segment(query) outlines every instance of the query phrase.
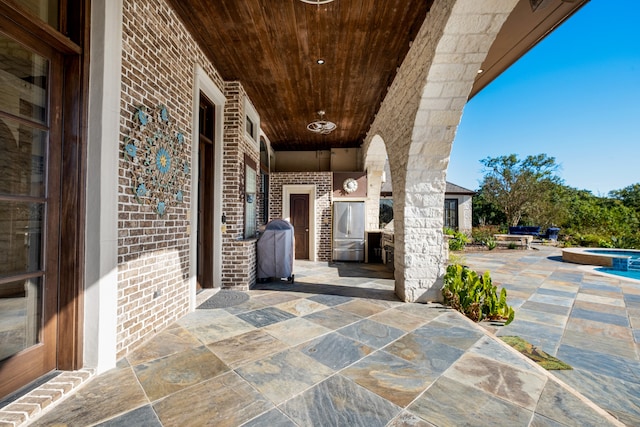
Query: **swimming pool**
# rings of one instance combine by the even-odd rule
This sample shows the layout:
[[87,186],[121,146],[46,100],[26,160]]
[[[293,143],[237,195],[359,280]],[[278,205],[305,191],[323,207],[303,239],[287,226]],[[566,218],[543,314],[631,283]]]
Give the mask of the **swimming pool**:
[[563,261],[584,264],[596,265],[620,271],[636,271],[640,272],[640,251],[636,250],[622,249],[600,249],[578,248],[565,248],[562,252]]
[[618,276],[622,277],[636,280],[640,281],[640,270],[630,270],[624,271],[611,268],[603,267],[596,267],[595,271]]
[[598,266],[595,271],[616,276],[640,281],[640,250],[618,249],[600,249],[578,248],[567,248],[562,251],[563,261],[581,264],[585,264]]

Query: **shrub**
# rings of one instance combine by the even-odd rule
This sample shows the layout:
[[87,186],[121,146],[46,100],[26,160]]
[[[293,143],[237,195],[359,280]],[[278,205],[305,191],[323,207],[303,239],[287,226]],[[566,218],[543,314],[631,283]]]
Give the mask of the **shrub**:
[[467,235],[463,233],[449,228],[444,228],[444,235],[454,236],[449,239],[449,250],[454,251],[459,251],[463,250],[466,245],[468,241]]
[[444,284],[442,291],[445,303],[455,309],[461,312],[474,321],[478,322],[484,319],[504,321],[506,326],[513,321],[515,314],[513,308],[507,305],[506,299],[508,295],[503,287],[498,296],[497,287],[493,285],[488,271],[481,276],[466,267],[456,264],[447,266],[447,271],[444,277]]
[[488,249],[488,250],[492,250],[496,248],[497,246],[497,241],[493,238],[486,240],[486,243],[485,243]]
[[486,225],[488,226],[484,226],[474,227],[472,231],[472,238],[475,244],[486,245],[488,241],[493,240],[495,234],[500,234],[500,230],[498,226]]

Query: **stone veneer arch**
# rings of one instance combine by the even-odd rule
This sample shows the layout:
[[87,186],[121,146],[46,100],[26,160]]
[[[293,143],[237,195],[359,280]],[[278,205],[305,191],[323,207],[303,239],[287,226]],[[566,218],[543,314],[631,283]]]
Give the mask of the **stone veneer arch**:
[[[364,151],[364,168],[367,173],[367,184],[368,182],[366,205],[366,230],[375,230],[379,228],[380,198],[380,194],[383,181],[384,168],[387,160],[387,152],[385,143],[380,134],[375,134]],[[389,176],[385,179],[391,179]]]
[[516,5],[517,0],[436,0],[427,18],[412,45],[384,100],[363,146],[366,154],[378,135],[383,135],[387,148],[394,190],[395,263],[396,293],[403,301],[432,301],[441,299],[440,289],[447,259],[442,230],[444,196],[447,170],[451,148],[460,119],[478,70],[503,23]]

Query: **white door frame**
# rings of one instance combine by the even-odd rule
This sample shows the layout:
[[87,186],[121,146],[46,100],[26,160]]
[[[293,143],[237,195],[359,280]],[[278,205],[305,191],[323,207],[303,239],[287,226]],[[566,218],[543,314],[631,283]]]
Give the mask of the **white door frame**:
[[283,218],[291,223],[290,210],[290,194],[309,194],[309,260],[316,261],[317,256],[316,245],[316,188],[315,184],[292,184],[290,185],[283,185],[282,190],[282,208]]
[[190,283],[190,311],[195,310],[196,302],[197,276],[197,247],[198,225],[198,208],[197,203],[199,167],[199,121],[200,93],[206,95],[213,103],[215,107],[214,152],[214,193],[219,198],[214,202],[213,251],[213,279],[214,287],[220,287],[222,275],[222,228],[223,202],[222,198],[223,190],[222,180],[223,174],[223,135],[224,111],[226,99],[223,93],[206,73],[198,63],[194,68],[194,80],[192,128],[191,183],[191,198],[190,219],[192,226],[190,230],[190,267],[189,271]]

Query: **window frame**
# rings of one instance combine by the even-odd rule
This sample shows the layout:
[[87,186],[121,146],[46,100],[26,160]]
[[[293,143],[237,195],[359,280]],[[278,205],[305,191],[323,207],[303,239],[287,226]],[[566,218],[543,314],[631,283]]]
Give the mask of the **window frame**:
[[[444,202],[443,217],[443,222],[445,227],[451,228],[458,231],[459,225],[459,211],[458,213],[459,205],[459,200],[456,198],[445,198]],[[454,221],[454,225],[447,222],[452,216],[448,213],[453,213]],[[452,201],[454,208],[451,207]]]
[[[244,104],[244,109],[245,111],[243,127],[245,136],[253,143],[253,148],[259,153],[260,147],[260,118],[256,110],[248,98],[249,97],[245,97]],[[248,129],[250,123],[252,124],[251,129]]]
[[[244,156],[244,170],[243,191],[244,207],[243,211],[244,221],[243,233],[244,239],[248,239],[255,238],[257,235],[257,196],[258,174],[257,163],[249,156],[245,153]],[[248,180],[249,174],[253,174],[253,181]],[[253,182],[253,186],[250,186],[251,182]]]

